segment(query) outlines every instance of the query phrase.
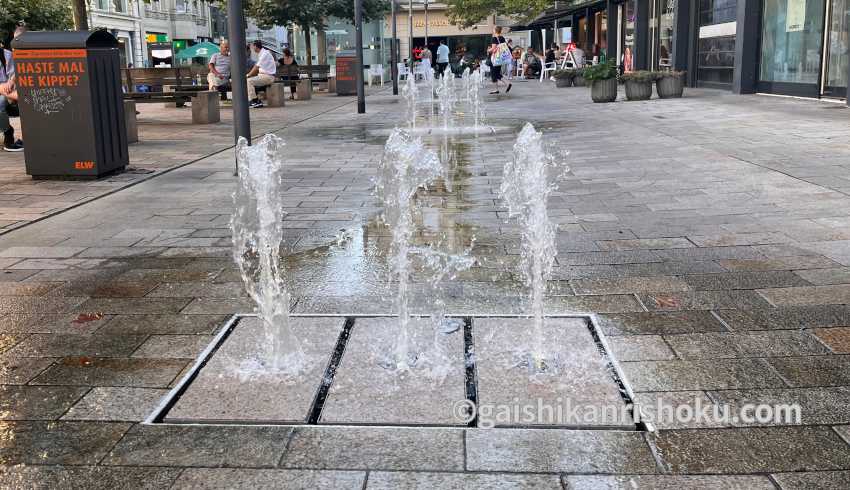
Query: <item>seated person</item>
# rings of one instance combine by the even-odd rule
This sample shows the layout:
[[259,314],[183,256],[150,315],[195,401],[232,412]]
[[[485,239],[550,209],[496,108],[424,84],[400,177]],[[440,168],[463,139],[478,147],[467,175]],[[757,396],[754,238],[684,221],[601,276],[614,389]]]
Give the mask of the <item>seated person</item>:
[[[14,129],[11,125],[10,121],[10,117],[17,117],[18,113],[17,103],[18,99],[18,94],[15,82],[15,69],[12,50],[6,49],[0,42],[0,132],[3,136],[2,146],[4,151],[15,152],[19,152],[24,150],[22,141],[15,138]],[[19,26],[14,33],[15,39],[26,30],[24,26]]]
[[283,51],[283,57],[278,60],[279,64],[284,67],[289,66],[294,67],[295,73],[291,73],[288,75],[290,78],[290,99],[294,99],[297,88],[297,78],[299,77],[297,68],[298,64],[294,56],[289,48],[285,48]]
[[212,55],[208,64],[209,70],[207,78],[210,91],[219,91],[222,100],[227,100],[227,87],[230,77],[230,58],[229,45],[227,41],[222,41],[220,47],[220,52]]
[[541,70],[542,64],[539,56],[534,52],[532,47],[528,47],[526,53],[523,55],[524,71],[526,78],[532,78],[538,76]]
[[251,45],[252,50],[259,55],[256,65],[252,67],[247,76],[247,90],[251,108],[263,107],[263,104],[257,96],[255,88],[264,87],[274,83],[277,68],[277,64],[272,53],[268,49],[264,48],[261,41],[255,40]]

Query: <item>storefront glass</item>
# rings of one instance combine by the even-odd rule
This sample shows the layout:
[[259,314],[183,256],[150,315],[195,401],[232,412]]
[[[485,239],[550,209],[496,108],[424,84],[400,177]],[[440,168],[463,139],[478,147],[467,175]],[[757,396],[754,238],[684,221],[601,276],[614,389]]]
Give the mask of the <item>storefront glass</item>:
[[731,85],[733,77],[735,50],[737,8],[737,0],[699,0],[699,25],[697,49],[697,80],[700,85],[727,88]]
[[847,22],[850,4],[847,0],[832,0],[829,9],[829,18],[828,41],[826,57],[826,77],[823,91],[825,95],[845,96],[848,79],[848,59],[850,55],[848,51],[848,29]]
[[607,11],[602,11],[594,13],[594,55],[599,56],[600,61],[607,59]]
[[650,30],[650,34],[652,69],[669,69],[672,65],[672,51],[675,9],[676,0],[653,0],[651,4],[650,22],[649,26]]
[[760,74],[760,81],[811,85],[811,89],[817,91],[821,66],[825,4],[823,0],[764,0]]
[[635,41],[636,0],[627,0],[620,5],[621,30],[619,38],[620,42],[619,61],[625,72],[634,71]]

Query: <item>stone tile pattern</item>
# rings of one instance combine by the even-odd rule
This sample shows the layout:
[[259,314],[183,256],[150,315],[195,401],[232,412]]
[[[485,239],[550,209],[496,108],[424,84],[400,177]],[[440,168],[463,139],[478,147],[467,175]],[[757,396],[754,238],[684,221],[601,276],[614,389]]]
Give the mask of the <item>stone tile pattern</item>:
[[[140,108],[141,143],[131,147],[131,165],[155,174],[124,174],[96,182],[31,181],[24,173],[22,155],[0,154],[0,230],[10,231],[0,236],[0,382],[4,401],[0,423],[0,487],[253,488],[276,485],[292,488],[496,488],[847,488],[850,483],[850,414],[843,406],[850,383],[850,213],[846,111],[828,111],[819,103],[688,89],[684,99],[594,107],[585,92],[517,82],[511,96],[492,104],[502,123],[516,126],[528,119],[569,151],[570,172],[550,199],[550,214],[558,224],[558,251],[547,308],[596,313],[639,400],[741,404],[756,401],[800,403],[803,424],[658,423],[659,433],[503,429],[495,430],[304,427],[148,427],[137,422],[180,377],[194,354],[229,316],[252,309],[230,257],[229,219],[233,161],[228,110],[221,124],[201,128],[188,123],[188,112],[145,105]],[[390,234],[371,219],[378,210],[371,183],[385,133],[402,119],[401,107],[386,92],[369,98],[367,117],[355,118],[351,99],[325,97],[252,112],[255,134],[287,126],[287,238],[300,258],[291,262],[296,310],[387,312],[393,303],[380,284],[386,279],[385,262],[370,252],[385,250]],[[515,314],[525,308],[516,269],[519,233],[496,196],[509,139],[502,135],[462,140],[452,149],[464,159],[453,188],[425,216],[451,228],[460,245],[472,245],[479,264],[443,288],[447,305],[461,309]],[[331,255],[341,229],[350,230],[347,253]],[[547,111],[527,111],[531,94]],[[93,203],[55,213],[121,188]],[[201,160],[167,173],[163,171],[197,159]]]

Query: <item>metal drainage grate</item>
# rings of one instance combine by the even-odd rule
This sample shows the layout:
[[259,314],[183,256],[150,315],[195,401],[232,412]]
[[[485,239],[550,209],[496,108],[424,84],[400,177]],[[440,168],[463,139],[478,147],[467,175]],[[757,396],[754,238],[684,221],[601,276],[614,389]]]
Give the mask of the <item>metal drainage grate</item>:
[[[379,366],[369,352],[384,351],[396,318],[391,315],[321,315],[293,314],[293,325],[301,329],[299,337],[307,339],[304,349],[315,351],[311,361],[316,367],[302,377],[283,384],[273,379],[242,379],[229,369],[251,352],[260,320],[254,315],[235,315],[224,324],[209,346],[199,356],[193,366],[147,419],[145,424],[195,424],[397,426],[557,428],[652,431],[644,422],[608,423],[582,423],[541,420],[495,420],[483,417],[482,407],[515,407],[540,400],[529,396],[527,372],[521,368],[505,370],[506,354],[519,338],[530,334],[530,318],[511,315],[448,315],[463,322],[455,334],[447,335],[444,351],[450,354],[443,383],[435,384],[415,376],[399,376]],[[546,317],[547,343],[564,341],[565,366],[550,391],[535,385],[535,394],[559,404],[566,398],[608,406],[620,404],[629,415],[633,415],[633,393],[593,315],[552,315]],[[435,341],[429,318],[412,318],[412,342]],[[458,406],[477,407],[465,418],[457,414]],[[578,383],[575,392],[569,392],[570,383]]]

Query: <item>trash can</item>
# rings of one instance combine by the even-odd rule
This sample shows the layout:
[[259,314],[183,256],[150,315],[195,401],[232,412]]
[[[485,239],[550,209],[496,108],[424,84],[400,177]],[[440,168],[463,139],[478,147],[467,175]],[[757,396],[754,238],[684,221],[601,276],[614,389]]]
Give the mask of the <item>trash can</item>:
[[118,42],[112,34],[102,30],[94,31],[43,32],[33,31],[24,33],[12,43],[16,74],[22,130],[25,141],[24,153],[27,173],[34,178],[96,178],[122,169],[128,165],[128,152],[123,103]]
[[344,51],[339,51],[336,56],[336,93],[339,95],[356,95],[356,70],[359,69],[356,56],[356,52],[352,50],[346,50]]

